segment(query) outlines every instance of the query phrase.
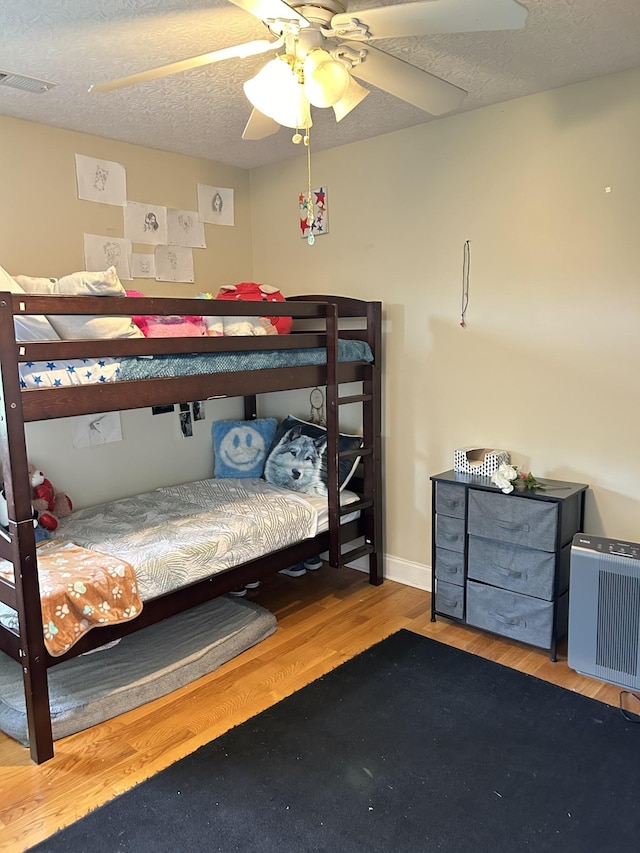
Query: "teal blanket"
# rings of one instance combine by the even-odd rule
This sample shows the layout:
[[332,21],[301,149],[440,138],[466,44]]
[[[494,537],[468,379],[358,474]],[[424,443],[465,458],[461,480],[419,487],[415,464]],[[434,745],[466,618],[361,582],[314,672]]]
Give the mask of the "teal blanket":
[[[326,348],[318,348],[209,353],[145,357],[123,358],[120,365],[119,381],[218,373],[235,372],[264,369],[313,365],[326,363]],[[343,362],[365,361],[372,362],[373,358],[369,345],[358,340],[338,340],[338,361]]]

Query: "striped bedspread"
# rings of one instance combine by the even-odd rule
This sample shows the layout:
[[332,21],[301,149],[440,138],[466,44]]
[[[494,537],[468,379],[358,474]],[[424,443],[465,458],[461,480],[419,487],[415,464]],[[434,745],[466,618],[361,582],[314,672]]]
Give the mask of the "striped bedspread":
[[56,534],[90,549],[115,556],[130,563],[135,569],[141,599],[146,600],[315,535],[317,530],[317,512],[305,497],[270,485],[263,480],[243,479],[210,479],[167,488],[77,511],[62,520]]

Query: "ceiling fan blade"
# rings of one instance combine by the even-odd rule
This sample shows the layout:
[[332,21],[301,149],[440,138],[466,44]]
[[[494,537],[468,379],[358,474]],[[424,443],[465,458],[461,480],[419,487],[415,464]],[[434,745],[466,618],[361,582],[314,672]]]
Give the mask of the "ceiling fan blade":
[[273,20],[286,20],[295,22],[301,27],[308,27],[310,22],[299,13],[282,0],[230,0],[233,4],[243,9],[258,18],[264,21]]
[[356,17],[369,29],[371,38],[376,39],[451,33],[457,33],[511,29],[520,29],[524,27],[528,12],[517,0],[478,0],[474,3],[467,0],[418,0],[418,2],[374,8],[336,15],[331,19],[331,28],[340,30],[342,24],[348,37],[348,23]]
[[[364,49],[366,53],[364,60],[352,68],[353,75],[433,115],[439,115],[457,108],[467,95],[466,91],[404,61],[371,46],[367,45]],[[347,48],[360,51],[364,50],[361,43],[346,43]]]
[[250,115],[249,119],[242,134],[242,140],[260,140],[274,134],[280,129],[280,125],[272,119],[254,108]]
[[243,58],[267,52],[279,48],[283,43],[282,38],[275,41],[258,40],[218,50],[130,75],[125,77],[99,84],[95,84],[88,88],[90,92],[104,93],[154,79],[232,58]]

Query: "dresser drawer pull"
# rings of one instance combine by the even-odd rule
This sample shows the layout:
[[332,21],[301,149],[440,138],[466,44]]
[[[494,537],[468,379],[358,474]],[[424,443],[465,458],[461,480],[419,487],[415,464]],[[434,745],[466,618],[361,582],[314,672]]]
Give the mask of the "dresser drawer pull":
[[496,620],[504,624],[512,627],[521,626],[526,628],[526,621],[520,619],[515,617],[507,617],[503,615],[498,613],[494,613],[493,615]]
[[528,576],[520,571],[515,570],[498,564],[494,564],[495,572],[508,578],[516,578],[526,580]]
[[448,598],[440,593],[438,596],[437,596],[441,603],[453,608],[457,608],[461,602],[456,599]]
[[444,499],[443,502],[448,508],[457,508],[461,506],[462,502],[459,500],[448,499]]
[[458,575],[459,571],[458,567],[454,565],[448,565],[440,560],[440,566],[444,572],[450,575]]
[[444,539],[451,542],[455,542],[459,541],[461,537],[460,536],[459,534],[449,534],[443,533],[442,535],[443,539]]
[[496,526],[506,530],[515,531],[521,531],[530,532],[530,525],[520,523],[512,522],[505,520],[496,520]]

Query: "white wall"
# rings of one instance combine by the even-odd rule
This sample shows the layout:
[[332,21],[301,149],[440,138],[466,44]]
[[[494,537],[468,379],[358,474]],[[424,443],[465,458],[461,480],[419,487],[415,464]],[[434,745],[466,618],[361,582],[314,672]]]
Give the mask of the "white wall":
[[[638,540],[640,536],[637,440],[639,418],[640,311],[638,211],[640,192],[638,70],[582,83],[449,118],[327,152],[312,154],[313,186],[328,186],[330,233],[309,246],[299,237],[297,195],[306,186],[306,163],[302,158],[252,171],[254,277],[280,284],[284,292],[333,292],[385,302],[385,436],[388,554],[398,562],[424,566],[430,562],[430,474],[452,468],[454,448],[473,445],[509,449],[514,463],[538,476],[589,483],[586,529],[594,534]],[[463,244],[470,240],[471,258],[467,328],[460,328]]]
[[[123,282],[126,287],[152,295],[194,295],[207,291],[216,292],[222,284],[250,279],[252,271],[249,176],[246,170],[0,116],[1,155],[0,160],[0,264],[12,275],[59,276],[84,268],[83,233],[123,237],[123,208],[79,200],[76,192],[75,153],[116,161],[126,168],[128,200],[197,211],[197,183],[234,188],[235,227],[205,224],[207,249],[194,249],[195,284],[166,284],[147,279]],[[205,420],[194,423],[194,436],[184,439],[179,428],[178,413],[153,416],[149,408],[121,413],[123,441],[98,447],[74,449],[69,419],[27,425],[28,457],[80,507],[166,485],[213,475],[210,427],[213,418],[242,416],[240,400],[207,402]],[[150,247],[133,245],[136,251],[148,251]]]

